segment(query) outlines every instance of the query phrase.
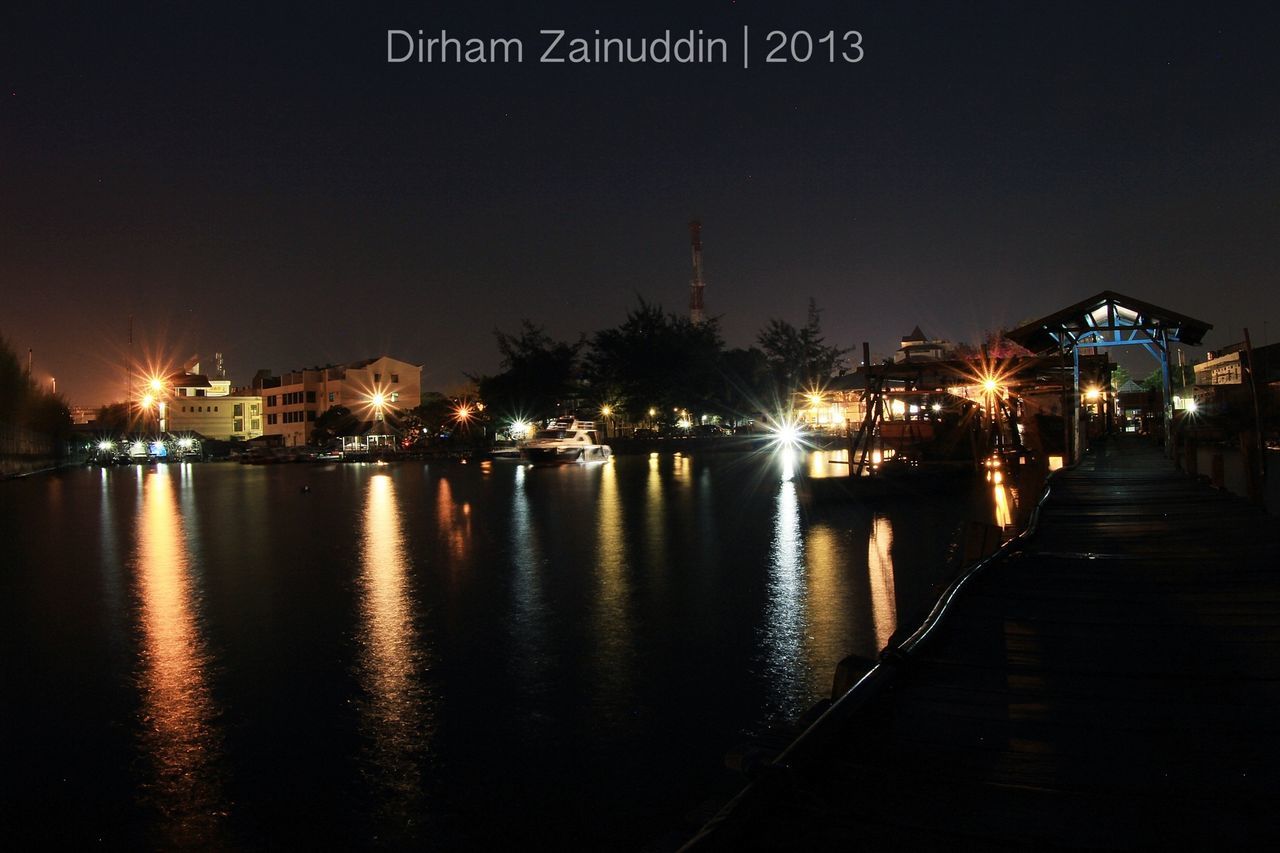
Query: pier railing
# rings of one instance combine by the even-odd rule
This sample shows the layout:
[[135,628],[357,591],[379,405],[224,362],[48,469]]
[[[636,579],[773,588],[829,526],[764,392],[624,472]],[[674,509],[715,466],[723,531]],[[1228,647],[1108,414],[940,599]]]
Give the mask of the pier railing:
[[1022,531],[1001,545],[997,550],[967,567],[944,591],[920,626],[910,635],[885,649],[876,663],[843,694],[839,697],[781,753],[771,762],[761,765],[756,778],[718,812],[681,850],[696,853],[732,844],[732,839],[720,835],[720,829],[732,812],[747,806],[767,789],[795,784],[798,767],[823,746],[844,723],[853,718],[890,685],[917,650],[926,643],[951,612],[953,604],[963,589],[989,566],[1021,550],[1026,540],[1035,534],[1043,507],[1051,495],[1055,478],[1073,465],[1050,473],[1043,491]]

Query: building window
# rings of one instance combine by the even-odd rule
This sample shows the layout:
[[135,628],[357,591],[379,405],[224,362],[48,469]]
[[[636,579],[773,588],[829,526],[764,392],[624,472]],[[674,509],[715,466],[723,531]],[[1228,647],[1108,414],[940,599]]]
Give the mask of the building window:
[[306,403],[316,403],[316,391],[306,391]]
[[256,431],[260,431],[261,427],[260,419],[254,418],[251,422],[251,429],[256,432]]
[[398,374],[393,373],[391,376],[391,382],[394,384],[398,384],[400,380]]
[[336,394],[335,392],[329,392],[327,396],[328,402],[331,403],[335,402]]
[[306,418],[308,422],[314,422],[316,419],[316,410],[307,410],[306,414]]
[[399,396],[399,392],[397,391],[391,393],[390,397],[390,401],[394,403],[398,401]]
[[233,425],[233,431],[238,433],[244,431],[244,423],[243,418],[235,418]]
[[233,404],[233,417],[243,417],[244,413],[244,404],[240,403],[235,403],[237,404]]
[[219,410],[219,406],[214,406],[213,409],[214,412],[218,412]]
[[256,404],[250,404],[250,414],[255,415],[260,414],[260,409],[259,405],[255,403]]
[[267,407],[273,408],[277,406],[277,395],[271,395],[266,398],[266,403]]
[[267,421],[268,425],[277,425],[277,415],[273,413],[267,415]]

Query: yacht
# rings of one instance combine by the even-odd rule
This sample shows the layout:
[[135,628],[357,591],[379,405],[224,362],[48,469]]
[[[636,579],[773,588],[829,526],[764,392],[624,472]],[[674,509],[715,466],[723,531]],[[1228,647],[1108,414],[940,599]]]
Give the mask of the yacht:
[[552,423],[546,428],[539,431],[520,448],[524,459],[534,463],[549,464],[569,464],[607,461],[611,456],[611,448],[601,443],[594,421],[582,421],[575,419],[561,419]]

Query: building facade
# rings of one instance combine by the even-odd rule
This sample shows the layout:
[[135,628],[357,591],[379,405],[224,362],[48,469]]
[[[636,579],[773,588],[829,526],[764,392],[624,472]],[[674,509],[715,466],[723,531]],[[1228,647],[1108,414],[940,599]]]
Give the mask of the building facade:
[[168,384],[173,390],[166,402],[166,429],[173,434],[192,433],[214,440],[247,440],[262,435],[264,421],[261,398],[243,389],[232,390],[229,380],[224,378],[211,379],[199,373],[199,365],[195,364],[190,371],[170,377]]
[[386,355],[346,364],[297,370],[277,376],[261,377],[255,390],[262,398],[263,434],[281,437],[285,446],[298,446],[308,444],[317,418],[330,408],[341,406],[349,410],[362,421],[373,421],[383,414],[415,408],[421,404],[421,367]]

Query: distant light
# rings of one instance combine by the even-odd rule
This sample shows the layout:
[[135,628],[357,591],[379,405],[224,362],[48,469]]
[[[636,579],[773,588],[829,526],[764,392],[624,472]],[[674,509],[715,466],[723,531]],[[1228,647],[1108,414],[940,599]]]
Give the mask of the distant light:
[[152,391],[158,393],[163,390],[163,383],[161,379],[153,377],[149,381],[149,386]]
[[931,408],[933,412],[937,413],[942,411],[942,403],[934,403]]
[[115,448],[114,442],[107,440],[103,440],[98,443],[97,447],[99,451],[109,451]]
[[1086,390],[1085,397],[1086,400],[1091,402],[1096,401],[1101,398],[1101,392],[1097,387],[1092,387]]
[[918,405],[914,404],[909,406],[909,412],[912,414],[917,414],[920,410]]
[[655,416],[656,414],[656,409],[652,407],[651,406],[648,410],[648,414],[651,418]]
[[601,407],[600,412],[603,417],[610,417],[612,414],[612,407],[606,404]]
[[179,448],[186,450],[188,450],[192,448],[194,444],[194,440],[188,437],[184,437],[179,439],[177,443]]
[[372,405],[377,408],[381,408],[386,404],[386,396],[380,392],[375,392],[370,399]]
[[1198,410],[1198,404],[1193,400],[1188,400],[1185,405],[1185,411],[1191,414],[1195,414]]
[[687,417],[683,417],[677,422],[677,426],[681,429],[688,430],[691,426],[691,421]]
[[533,427],[528,421],[518,420],[512,423],[509,429],[510,435],[517,437],[526,436]]
[[902,415],[906,412],[905,405],[902,400],[893,400],[891,406],[892,413],[895,415]]
[[823,396],[819,393],[811,393],[806,395],[811,406],[820,406],[823,401]]
[[990,393],[996,392],[998,388],[998,384],[995,378],[985,378],[982,385],[985,392]]
[[470,407],[466,404],[460,404],[456,410],[456,416],[459,421],[466,421],[471,415]]
[[799,424],[793,421],[783,420],[771,428],[772,441],[780,447],[792,447],[798,444],[800,440],[800,431]]
[[1061,469],[1064,463],[1063,456],[1059,455],[1052,455],[1048,456],[1049,470],[1054,471]]
[[142,397],[141,402],[141,407],[145,409],[149,409],[154,403],[154,399],[151,394],[147,394]]

